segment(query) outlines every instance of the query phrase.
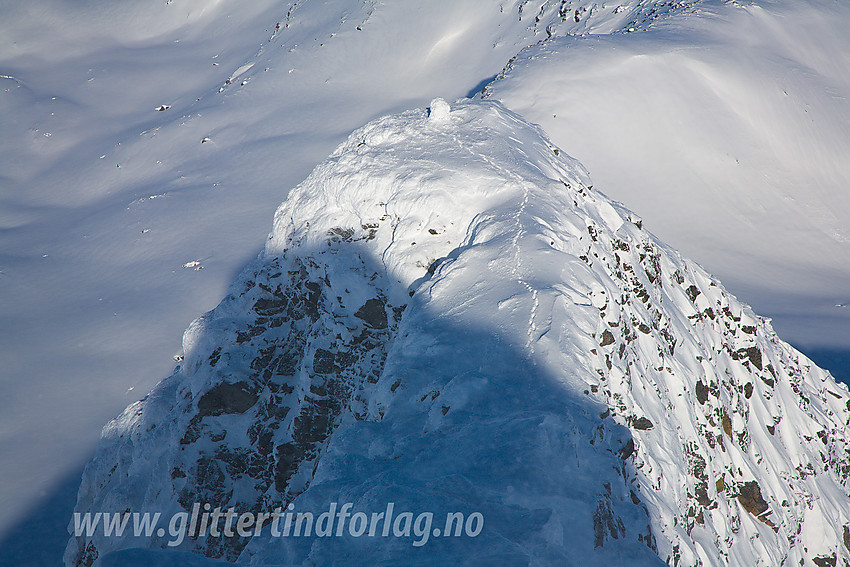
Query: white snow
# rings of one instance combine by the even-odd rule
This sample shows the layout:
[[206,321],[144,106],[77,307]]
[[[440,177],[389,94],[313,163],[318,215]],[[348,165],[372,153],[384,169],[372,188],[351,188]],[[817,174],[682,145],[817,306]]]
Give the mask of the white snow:
[[451,109],[449,104],[441,98],[435,98],[431,103],[429,108],[430,112],[429,116],[432,121],[436,123],[445,122],[449,120],[449,116]]
[[[449,1],[383,3],[337,0],[325,3],[221,0],[0,1],[0,291],[0,464],[5,480],[0,491],[0,534],[10,532],[65,475],[76,475],[94,448],[101,426],[168,373],[188,322],[220,301],[234,276],[261,248],[274,208],[350,131],[378,115],[426,105],[437,95],[451,102],[499,71],[519,50],[551,35],[555,38],[524,53],[488,93],[548,130],[556,143],[590,167],[598,187],[640,213],[654,232],[716,273],[737,294],[774,319],[783,336],[803,344],[847,346],[850,311],[834,306],[848,303],[848,154],[846,5],[822,1],[721,4],[717,2],[621,2],[617,6],[578,2],[562,17],[556,3]],[[664,22],[668,12],[683,12],[676,23],[646,33],[651,22]],[[593,37],[563,39],[567,33],[593,33]]]
[[[0,488],[0,534],[12,528],[67,474],[76,475],[93,450],[103,424],[168,373],[183,330],[197,315],[217,305],[236,273],[261,249],[274,209],[296,185],[353,130],[375,116],[428,103],[436,95],[452,101],[501,69],[505,61],[536,37],[512,11],[487,2],[372,3],[345,1],[285,4],[273,1],[131,0],[70,3],[59,0],[1,1],[0,6],[0,70],[0,159],[0,282],[4,299],[0,304],[0,385],[0,453],[7,480]],[[467,22],[466,32],[426,61],[425,56],[456,22]],[[204,257],[203,270],[180,269],[183,263]],[[248,84],[224,83],[241,67]]]
[[[435,126],[434,108],[447,110],[439,100],[429,108],[381,118],[358,130],[293,191],[276,212],[273,231],[260,258],[239,276],[223,303],[190,325],[184,338],[185,362],[143,401],[131,406],[105,429],[102,445],[84,475],[77,510],[180,511],[185,494],[217,495],[221,507],[292,506],[299,510],[324,511],[330,502],[352,502],[357,510],[382,510],[389,501],[404,509],[481,511],[492,525],[478,539],[440,540],[412,551],[406,539],[254,537],[244,546],[228,546],[214,555],[259,565],[277,560],[358,565],[409,557],[434,564],[452,562],[567,564],[577,554],[585,565],[659,565],[649,541],[666,563],[762,566],[849,557],[842,539],[848,516],[850,394],[775,335],[772,328],[699,267],[656,240],[636,216],[593,189],[583,168],[517,115],[494,102],[456,102]],[[260,461],[318,433],[320,443],[310,457],[298,457],[285,487],[266,475],[228,467],[229,454]],[[213,415],[201,413],[202,400],[213,388],[243,380],[259,400],[250,408]],[[71,540],[65,559],[72,566],[88,547],[104,553],[131,546],[162,547],[166,540],[95,537]],[[396,320],[377,336],[350,315],[375,297]],[[309,429],[311,411],[334,399],[340,406],[329,431]],[[261,450],[256,433],[269,427],[267,403],[288,411],[268,433],[276,453]],[[385,362],[356,355],[355,345],[384,340]],[[285,306],[298,305],[314,293],[315,315],[292,320]],[[271,358],[281,351],[294,352],[294,367],[282,372]],[[379,374],[375,380],[348,370],[364,361]],[[320,353],[340,364],[334,372],[317,370]],[[205,544],[186,541],[177,549],[203,551]],[[289,284],[282,274],[301,274],[303,283]],[[226,456],[212,470],[207,460],[211,454]]]
[[524,50],[486,93],[533,122],[541,124],[557,144],[582,161],[605,192],[641,214],[657,235],[698,261],[762,314],[770,315],[783,338],[797,344],[850,348],[850,312],[834,307],[850,294],[850,95],[850,37],[846,32],[850,6],[845,2],[708,2],[701,2],[695,12],[664,19],[644,33],[558,37]]

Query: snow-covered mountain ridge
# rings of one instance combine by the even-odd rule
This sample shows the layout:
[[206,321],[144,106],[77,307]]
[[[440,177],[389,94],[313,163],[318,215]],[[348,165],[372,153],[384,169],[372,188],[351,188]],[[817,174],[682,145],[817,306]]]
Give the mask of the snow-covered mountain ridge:
[[610,196],[641,212],[658,236],[707,268],[740,297],[771,318],[785,340],[805,348],[818,343],[838,345],[850,336],[850,321],[846,298],[850,285],[850,160],[850,55],[850,39],[844,30],[850,15],[850,3],[828,1],[731,2],[708,0],[659,20],[643,33],[576,35],[559,34],[521,50],[484,92],[545,129],[550,138],[579,159]]
[[[85,470],[77,511],[183,511],[197,501],[254,512],[292,503],[300,510],[321,510],[336,500],[374,511],[391,501],[410,509],[481,511],[488,522],[477,539],[436,539],[417,549],[408,541],[347,538],[212,538],[184,541],[179,549],[242,563],[372,564],[407,559],[475,564],[523,564],[656,565],[846,565],[850,559],[848,496],[850,397],[845,389],[776,336],[768,323],[725,291],[716,279],[651,236],[638,217],[592,188],[584,169],[534,128],[496,102],[434,103],[430,108],[382,118],[358,130],[304,181],[278,210],[265,252],[241,274],[222,303],[186,330],[183,363],[148,396],[106,427],[98,454]],[[88,565],[112,551],[133,546],[164,547],[167,539],[95,538],[72,539],[65,557],[68,565]]]
[[56,501],[55,486],[63,480],[70,485],[94,450],[102,425],[168,373],[183,330],[192,319],[215,306],[265,237],[270,216],[285,195],[355,129],[376,117],[427,104],[435,95],[453,99],[478,89],[521,49],[546,37],[549,28],[560,34],[617,29],[678,8],[661,1],[630,0],[600,11],[590,2],[494,2],[490,0],[370,1],[190,0],[27,0],[0,0],[0,226],[0,278],[7,301],[0,302],[0,382],[6,394],[0,401],[0,452],[10,480],[0,488],[0,550],[23,539],[12,534],[23,518],[44,509],[39,498]]

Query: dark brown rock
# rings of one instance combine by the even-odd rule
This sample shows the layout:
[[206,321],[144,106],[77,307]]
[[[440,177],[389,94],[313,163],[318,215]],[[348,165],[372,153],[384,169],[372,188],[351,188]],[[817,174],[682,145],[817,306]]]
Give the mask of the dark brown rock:
[[750,481],[742,485],[739,491],[738,500],[746,510],[755,516],[760,516],[769,510],[769,506],[763,498],[757,481]]
[[258,395],[252,391],[246,382],[238,382],[236,383],[223,383],[216,386],[204,394],[198,401],[198,407],[200,415],[205,416],[232,413],[243,413],[255,405],[258,399]]

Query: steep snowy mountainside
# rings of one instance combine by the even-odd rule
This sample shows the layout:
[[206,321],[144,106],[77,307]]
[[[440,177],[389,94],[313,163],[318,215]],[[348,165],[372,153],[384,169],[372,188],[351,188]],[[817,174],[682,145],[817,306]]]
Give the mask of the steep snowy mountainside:
[[[98,453],[85,471],[77,511],[131,510],[170,513],[189,510],[194,502],[254,511],[292,504],[298,510],[324,510],[330,502],[351,502],[365,512],[382,510],[388,502],[413,510],[482,512],[487,526],[476,539],[434,538],[420,548],[403,538],[187,538],[176,549],[257,565],[272,563],[369,564],[399,560],[564,564],[633,565],[847,565],[847,549],[850,394],[774,334],[770,325],[725,291],[715,279],[649,234],[638,217],[592,188],[583,168],[517,115],[490,101],[447,104],[436,98],[429,108],[378,119],[357,131],[290,194],[278,210],[264,253],[240,275],[222,304],[190,325],[184,337],[184,361],[150,395],[107,426]],[[94,537],[71,539],[65,564],[82,565],[127,547],[166,548],[168,538]]]
[[615,30],[683,9],[691,3],[629,1],[604,11],[591,2],[509,2],[437,0],[427,2],[319,1],[154,0],[65,2],[60,0],[0,1],[0,228],[0,279],[6,301],[0,302],[0,380],[5,394],[0,404],[1,455],[10,480],[0,488],[0,533],[11,527],[64,474],[74,474],[93,449],[100,426],[169,371],[169,358],[179,350],[179,334],[196,315],[214,306],[263,240],[271,212],[283,199],[282,189],[295,186],[354,129],[377,116],[427,103],[433,96],[462,97],[497,74],[519,50],[552,34]]
[[783,337],[798,345],[850,350],[850,309],[846,308],[850,278],[850,117],[850,40],[845,32],[850,10],[846,2],[810,0],[769,2],[702,2],[693,13],[664,19],[644,33],[555,37],[524,50],[484,92],[546,129],[555,141],[583,162],[611,196],[640,211],[659,236],[705,266],[761,313],[770,314]]
[[[435,559],[480,556],[566,558],[578,548],[601,565],[626,555],[640,564],[656,564],[645,510],[630,500],[623,462],[616,452],[628,443],[625,429],[599,417],[605,407],[573,395],[545,371],[528,368],[524,353],[524,308],[513,304],[493,313],[496,301],[525,295],[535,267],[521,257],[522,248],[539,240],[522,227],[533,184],[511,170],[517,168],[552,188],[578,182],[568,160],[546,163],[541,157],[554,151],[535,131],[496,105],[475,105],[450,114],[447,103],[432,104],[430,116],[420,111],[383,119],[353,134],[351,140],[296,189],[276,214],[275,231],[258,263],[242,275],[225,302],[186,331],[184,363],[144,401],[134,405],[105,430],[104,444],[87,471],[80,495],[80,510],[138,508],[177,511],[198,501],[255,510],[295,503],[299,509],[321,504],[322,491],[341,491],[365,508],[385,505],[442,511],[462,503],[464,510],[484,506],[497,529],[469,542],[440,542],[418,554]],[[410,541],[373,542],[357,554],[357,540],[327,543],[313,540],[286,542],[211,538],[182,545],[214,557],[301,560],[371,564],[411,554]],[[453,278],[447,298],[468,294],[468,306],[453,316],[450,307],[424,299],[405,331],[398,329],[412,296],[454,251],[480,246],[487,249],[485,262],[463,272],[483,278],[470,287],[468,278]],[[129,541],[98,537],[73,541],[65,558],[72,565],[84,564]],[[515,279],[491,282],[481,269],[488,263],[514,263]],[[523,448],[537,445],[540,434],[551,438],[558,450],[539,445],[532,459],[517,458]],[[547,498],[574,503],[568,510],[541,508]],[[406,345],[394,357],[389,353],[400,333]],[[328,455],[348,461],[349,465],[324,465]],[[572,470],[570,484],[549,471]],[[340,441],[353,447],[334,445],[338,428],[347,424]],[[412,325],[426,325],[434,336],[420,335]],[[491,234],[479,244],[472,239],[479,230]],[[528,526],[517,531],[516,520],[528,515]],[[593,436],[600,439],[589,452],[585,445]],[[513,494],[506,502],[492,494]]]

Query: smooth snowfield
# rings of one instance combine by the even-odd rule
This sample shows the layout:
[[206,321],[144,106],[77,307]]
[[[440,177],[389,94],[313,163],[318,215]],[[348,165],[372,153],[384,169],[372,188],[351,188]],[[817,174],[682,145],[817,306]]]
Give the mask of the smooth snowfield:
[[[220,305],[191,324],[184,336],[184,361],[149,394],[105,427],[101,445],[85,472],[76,512],[119,510],[179,514],[198,502],[245,511],[280,508],[321,513],[333,502],[352,502],[354,510],[369,515],[393,503],[399,510],[482,513],[487,527],[474,537],[432,537],[417,547],[410,532],[391,538],[346,534],[325,536],[184,539],[173,548],[257,566],[282,561],[328,565],[369,565],[413,560],[422,564],[659,565],[664,563],[745,567],[844,561],[850,557],[842,538],[849,528],[848,390],[775,335],[770,326],[702,269],[657,240],[639,217],[590,187],[585,170],[528,123],[496,102],[474,101],[451,105],[436,98],[428,108],[381,118],[356,131],[280,205],[264,253],[239,276]],[[130,547],[169,548],[169,537],[106,537],[96,533],[70,539],[65,557],[68,567],[86,565],[103,554]]]

